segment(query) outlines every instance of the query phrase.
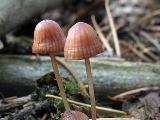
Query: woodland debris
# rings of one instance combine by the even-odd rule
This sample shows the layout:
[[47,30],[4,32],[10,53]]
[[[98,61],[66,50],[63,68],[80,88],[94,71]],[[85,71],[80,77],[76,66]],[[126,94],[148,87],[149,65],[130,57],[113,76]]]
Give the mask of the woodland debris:
[[0,113],[2,113],[8,111],[17,107],[23,106],[24,104],[32,100],[31,99],[30,97],[32,96],[28,95],[30,96],[23,97],[16,99],[11,100],[7,103],[6,104],[2,104],[3,100],[1,100],[0,107]]
[[160,97],[158,92],[151,92],[147,94],[145,94],[147,95],[143,94],[140,96],[135,97],[137,98],[131,99],[123,103],[123,110],[125,110],[129,113],[128,114],[138,119],[144,120],[149,119],[155,120],[159,120],[160,116],[159,110],[160,106]]
[[[159,71],[160,66],[158,63],[156,64],[138,63],[134,63],[122,61],[105,61],[101,59],[96,58],[92,58],[91,60],[91,64],[93,73],[94,85],[97,98],[100,101],[106,101],[108,95],[109,96],[113,96],[129,90],[134,89],[145,87],[149,87],[155,85],[159,86],[160,84],[160,69]],[[6,95],[13,96],[16,94],[17,96],[21,95],[25,95],[31,93],[34,89],[34,85],[37,79],[41,78],[44,75],[52,71],[51,65],[49,57],[45,57],[45,56],[37,58],[34,56],[26,56],[2,55],[0,61],[1,66],[0,67],[0,88],[2,93]],[[82,61],[71,61],[66,63],[70,65],[70,66],[78,75],[83,83],[86,84],[86,80],[84,62]],[[60,68],[60,73],[64,76],[70,76],[66,69],[64,69],[61,65]],[[65,62],[63,58],[59,58],[57,57],[58,60]],[[21,92],[19,91],[23,91],[23,93]],[[34,71],[36,70],[37,72]]]

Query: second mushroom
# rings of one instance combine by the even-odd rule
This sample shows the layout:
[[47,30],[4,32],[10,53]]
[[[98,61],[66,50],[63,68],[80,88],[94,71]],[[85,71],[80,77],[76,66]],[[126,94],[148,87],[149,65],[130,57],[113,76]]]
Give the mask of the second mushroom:
[[91,104],[92,120],[96,120],[96,107],[94,91],[92,78],[91,77],[91,69],[90,62],[89,58],[93,56],[97,55],[97,54],[102,52],[102,44],[99,39],[95,31],[91,26],[86,23],[82,22],[78,22],[73,26],[69,30],[64,49],[64,56],[66,60],[79,60],[84,59],[85,61],[86,71],[87,75],[87,79],[89,88],[90,100]]
[[60,76],[58,68],[57,63],[55,56],[56,53],[62,52],[64,47],[65,41],[65,36],[59,25],[54,21],[50,20],[44,20],[39,23],[38,24],[35,29],[34,34],[34,42],[32,48],[32,52],[35,53],[48,53],[50,55],[52,63],[53,68],[56,78],[60,92],[66,111],[70,111],[70,108],[68,103],[67,100],[64,88],[63,83]]

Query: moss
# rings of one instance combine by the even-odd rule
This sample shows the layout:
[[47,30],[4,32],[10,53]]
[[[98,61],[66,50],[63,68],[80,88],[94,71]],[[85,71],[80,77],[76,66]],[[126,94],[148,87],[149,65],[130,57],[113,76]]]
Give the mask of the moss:
[[53,94],[57,95],[58,93],[57,87],[50,85],[45,85],[42,87],[37,87],[36,89],[32,94],[32,99],[36,101],[39,100],[37,101],[45,100],[46,99],[45,95],[48,94]]
[[37,120],[31,115],[29,115],[28,120]]
[[[37,81],[36,88],[34,92],[33,91],[32,96],[33,100],[42,100],[46,99],[45,96],[47,94],[51,94],[58,95],[59,93],[59,91],[57,83],[55,79],[55,77],[53,73],[49,73],[43,76],[39,79]],[[65,77],[65,78],[63,77],[62,79],[64,83],[65,93],[66,91],[67,97],[72,98],[72,96],[76,95],[76,93],[77,95],[79,91],[78,86],[76,82],[77,81],[70,80],[70,79]]]
[[66,93],[72,95],[76,94],[78,91],[78,86],[76,82],[68,79],[69,78],[63,78],[64,85]]
[[65,109],[64,106],[63,102],[59,100],[55,99],[53,102],[53,105],[56,109],[56,113],[54,115],[56,120],[57,119],[58,119],[62,112],[64,112]]
[[[59,95],[59,91],[56,80],[55,81],[55,77],[53,73],[48,73],[50,74],[47,74],[43,76],[39,79],[37,81],[36,88],[34,92],[32,94],[32,99],[35,101],[41,101],[46,99],[45,95],[48,94]],[[79,92],[78,86],[76,82],[77,81],[70,80],[70,78],[65,78],[63,77],[62,79],[64,83],[65,92],[66,92],[68,98],[75,100],[76,100],[79,98],[77,97]],[[55,109],[54,114],[55,119],[58,119],[62,112],[63,114],[64,110],[64,105],[62,101],[61,100],[53,99],[52,101],[51,99],[52,105],[54,108],[52,109]]]

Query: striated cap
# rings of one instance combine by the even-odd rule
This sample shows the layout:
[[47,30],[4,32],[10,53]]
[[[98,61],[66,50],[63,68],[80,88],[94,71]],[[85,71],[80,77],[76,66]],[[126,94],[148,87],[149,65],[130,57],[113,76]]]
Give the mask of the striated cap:
[[95,31],[89,24],[82,22],[78,22],[69,30],[64,49],[64,53],[65,59],[69,59],[73,60],[83,59],[91,57],[97,55],[97,54],[102,52],[102,44]]
[[65,40],[66,38],[62,30],[59,25],[55,21],[49,20],[44,20],[40,22],[39,22],[36,27],[34,33],[34,42],[32,48],[32,52],[35,53],[53,53],[62,52],[64,49]]
[[87,117],[88,116],[83,113],[78,111],[69,111],[71,112],[67,112],[63,113],[60,119],[61,120],[89,120],[89,118]]

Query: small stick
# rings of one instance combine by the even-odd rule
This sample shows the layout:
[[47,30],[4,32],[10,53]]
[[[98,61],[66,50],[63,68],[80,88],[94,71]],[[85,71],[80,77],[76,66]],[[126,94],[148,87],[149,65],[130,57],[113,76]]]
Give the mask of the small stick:
[[51,111],[50,115],[53,120],[54,120],[54,116],[52,112]]
[[51,59],[53,68],[56,78],[57,82],[60,92],[60,93],[62,97],[63,102],[66,110],[67,111],[69,112],[70,110],[69,104],[68,104],[65,92],[62,80],[61,79],[58,68],[56,59],[54,54],[50,54]]
[[107,14],[108,18],[112,33],[115,46],[117,56],[120,57],[121,57],[120,45],[119,42],[116,30],[113,20],[109,7],[109,0],[105,0],[105,7]]
[[132,32],[128,34],[134,39],[132,40],[135,40],[137,42],[138,46],[141,50],[142,51],[152,58],[154,61],[158,61],[158,57],[151,52],[150,51],[149,49],[145,47],[146,46],[142,44],[144,43],[141,43],[137,36],[133,33]]
[[[97,106],[96,105],[96,109],[99,110],[103,111],[110,112],[123,115],[126,115],[126,112],[114,109],[110,108],[103,107]],[[68,99],[67,100],[68,102],[74,104],[86,107],[89,107],[90,109],[91,105],[79,102]],[[54,98],[57,99],[62,100],[62,98],[54,95],[47,94],[46,97],[50,98]]]
[[85,59],[85,63],[87,76],[87,80],[89,88],[89,92],[91,105],[92,116],[92,120],[96,120],[96,105],[94,92],[93,81],[91,78],[91,68],[89,58],[87,59]]
[[148,41],[157,48],[157,49],[160,53],[160,46],[158,42],[159,41],[157,41],[150,36],[150,35],[143,31],[140,31],[140,35],[142,35],[145,39],[146,40]]
[[68,71],[73,77],[77,82],[80,88],[80,90],[85,97],[88,98],[89,98],[88,93],[85,87],[81,81],[80,78],[76,73],[69,65],[57,58],[56,59],[58,64],[62,65],[67,71],[68,69]]
[[154,25],[150,25],[148,26],[143,26],[145,27],[142,26],[143,29],[148,31],[155,32],[160,32],[160,26],[155,26],[157,25],[152,26]]
[[109,43],[106,39],[104,35],[100,29],[97,23],[94,15],[92,15],[91,18],[93,24],[96,31],[101,39],[100,39],[104,45],[107,50],[112,52],[113,51]]
[[[8,101],[10,102],[6,101],[9,103],[2,104],[0,104],[0,113],[2,113],[11,110],[9,109],[14,109],[14,108],[22,106],[28,102],[31,101],[31,96],[29,96],[31,95],[27,96],[15,99]],[[3,99],[1,100],[0,101],[2,103]]]
[[123,41],[121,41],[120,44],[124,46],[129,48],[129,50],[130,50],[141,59],[146,62],[152,62],[152,60],[147,57],[136,49],[130,45]]
[[149,91],[154,90],[152,91],[159,90],[159,87],[153,86],[155,87],[147,87],[135,89],[122,93],[113,97],[109,97],[113,100],[116,101],[124,101],[124,98],[127,98],[127,96],[131,95],[142,92],[143,91]]
[[142,25],[146,24],[146,22],[152,18],[152,17],[160,15],[160,9],[156,9],[158,10],[153,11],[149,14],[148,14],[140,19],[140,20],[137,21],[137,23],[131,24],[128,28],[129,31],[134,28],[138,26],[142,26]]
[[46,120],[47,116],[47,113],[45,113],[42,118],[41,120]]
[[3,93],[1,91],[0,93],[0,97],[2,97],[2,101],[3,103],[7,103],[7,101]]

